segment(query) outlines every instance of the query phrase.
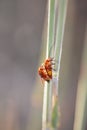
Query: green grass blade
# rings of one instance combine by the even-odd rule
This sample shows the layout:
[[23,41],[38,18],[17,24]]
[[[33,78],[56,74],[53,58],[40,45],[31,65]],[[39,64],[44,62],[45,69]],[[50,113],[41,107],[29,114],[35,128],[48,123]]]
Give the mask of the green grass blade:
[[[58,60],[57,72],[56,79],[57,81],[55,85],[57,93],[56,91],[56,94],[58,94],[58,82],[59,76],[60,64],[62,52],[63,40],[64,31],[65,23],[66,16],[67,4],[68,1],[66,0],[59,0],[58,5],[59,9],[58,7],[58,14],[57,19],[58,19],[57,23],[57,27],[55,28],[57,28],[56,33],[55,46],[54,57],[56,60],[57,62]],[[54,129],[57,129],[59,122],[58,124],[59,120],[59,115],[60,113],[58,111],[58,98],[57,101],[56,101],[54,106],[55,110],[55,112],[53,108],[52,116],[52,125]],[[56,107],[57,105],[57,109]]]
[[[63,39],[64,29],[66,14],[67,4],[67,0],[58,0],[60,1],[54,0],[49,0],[48,3],[48,18],[47,35],[47,47],[46,58],[50,57],[49,56],[49,51],[52,46],[54,41],[55,41],[55,49],[53,53],[53,54],[50,55],[55,57],[54,58],[58,61],[59,61],[57,73],[57,81],[58,81],[60,65],[61,56],[62,52],[62,47]],[[52,101],[53,91],[51,90],[53,90],[52,86],[52,82],[48,83],[50,84],[45,83],[44,91],[43,106],[43,113],[42,126],[42,130],[50,129],[48,130],[54,129],[54,130],[58,129],[58,100],[55,101],[55,104],[53,108],[51,107],[53,106]],[[56,82],[56,89],[57,87],[56,91],[58,91],[58,82]],[[56,23],[58,24],[55,24]]]
[[[52,89],[50,88],[50,84],[45,83],[44,91],[43,104],[43,109],[42,124],[42,130],[46,130],[46,129],[50,123],[51,119],[51,109],[52,103],[51,105],[52,100],[51,96],[52,98]],[[53,42],[54,34],[54,24],[55,10],[55,0],[48,0],[48,16],[47,31],[47,45],[46,49],[47,47],[46,52],[46,58],[50,57],[49,56],[49,52]]]
[[59,8],[58,13],[59,11],[58,15],[58,19],[57,30],[56,35],[55,48],[55,54],[54,55],[56,59],[58,62],[58,68],[57,77],[59,77],[60,62],[61,60],[62,51],[63,41],[64,29],[65,25],[66,13],[68,0],[59,0]]

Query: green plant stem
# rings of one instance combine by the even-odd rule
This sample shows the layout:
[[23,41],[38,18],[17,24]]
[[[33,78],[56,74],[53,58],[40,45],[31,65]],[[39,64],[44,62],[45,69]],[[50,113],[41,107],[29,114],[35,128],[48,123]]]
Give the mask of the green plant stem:
[[[58,61],[57,74],[55,78],[56,79],[54,85],[55,83],[56,93],[57,95],[58,93],[58,85],[59,73],[61,57],[62,52],[63,38],[65,22],[66,14],[67,4],[67,0],[48,0],[48,16],[47,33],[47,47],[46,58],[48,58],[49,57],[49,51],[55,41],[55,50],[52,51],[54,52],[50,54],[50,56],[52,56]],[[56,129],[58,130],[58,99],[56,98],[53,99],[55,99],[54,103],[55,101],[54,107],[51,106],[53,106],[52,97],[54,95],[55,98],[55,94],[53,91],[53,82],[55,81],[52,81],[48,84],[49,83],[45,83],[44,90],[43,105],[43,109],[42,126],[42,130],[47,130],[45,129],[52,130],[56,130]],[[54,80],[54,76],[53,79]]]
[[52,114],[53,115],[52,120],[53,128],[58,130],[58,123],[59,125],[58,121],[59,119],[59,115],[60,113],[58,111],[58,88],[59,84],[58,82],[59,76],[60,66],[62,51],[63,44],[63,40],[64,30],[66,17],[67,11],[67,6],[68,0],[59,0],[58,3],[58,11],[57,22],[56,31],[55,44],[54,57],[56,60],[57,62],[58,60],[57,69],[57,73],[54,78],[53,81],[54,79],[55,94],[54,92],[55,96],[54,94],[55,98],[55,101],[56,99]]
[[59,0],[59,8],[58,12],[59,10],[58,15],[58,21],[56,33],[55,47],[54,56],[58,62],[58,65],[57,70],[58,68],[57,73],[57,77],[59,80],[59,75],[60,65],[62,52],[63,42],[64,29],[65,25],[66,16],[67,6],[68,0]]
[[[43,108],[42,123],[42,130],[46,130],[47,129],[49,124],[50,124],[51,120],[51,115],[52,111],[51,113],[52,108],[51,110],[52,104],[52,88],[50,88],[51,84],[52,83],[49,84],[45,83],[44,88],[43,104]],[[46,49],[47,47],[46,52],[46,58],[50,57],[49,56],[49,51],[52,45],[53,38],[54,28],[54,14],[55,8],[54,10],[55,2],[54,0],[48,0],[48,12],[47,27],[47,45]]]

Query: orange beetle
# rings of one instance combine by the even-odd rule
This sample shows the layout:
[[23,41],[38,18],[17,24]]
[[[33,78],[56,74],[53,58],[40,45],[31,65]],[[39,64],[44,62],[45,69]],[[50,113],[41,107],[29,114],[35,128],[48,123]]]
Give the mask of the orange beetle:
[[55,65],[54,58],[49,58],[45,60],[43,64],[39,67],[38,72],[42,80],[42,82],[45,81],[49,82],[52,78],[52,73],[53,67],[51,66]]

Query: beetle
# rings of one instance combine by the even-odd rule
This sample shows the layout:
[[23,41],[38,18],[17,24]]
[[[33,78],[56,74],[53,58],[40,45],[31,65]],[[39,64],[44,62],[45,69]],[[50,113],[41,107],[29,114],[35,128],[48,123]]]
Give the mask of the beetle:
[[41,66],[39,67],[38,72],[41,78],[42,82],[47,81],[49,83],[52,78],[53,74],[52,76],[52,70],[55,70],[53,69],[53,65],[55,65],[55,63],[54,58],[47,58]]

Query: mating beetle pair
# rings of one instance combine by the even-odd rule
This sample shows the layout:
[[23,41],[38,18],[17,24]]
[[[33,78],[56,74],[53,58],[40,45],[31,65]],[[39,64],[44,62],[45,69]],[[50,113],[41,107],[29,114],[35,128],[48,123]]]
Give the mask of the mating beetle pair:
[[41,78],[42,82],[47,81],[49,83],[52,78],[52,70],[54,70],[53,65],[55,65],[55,61],[54,58],[49,58],[45,60],[43,64],[39,67],[38,72]]

